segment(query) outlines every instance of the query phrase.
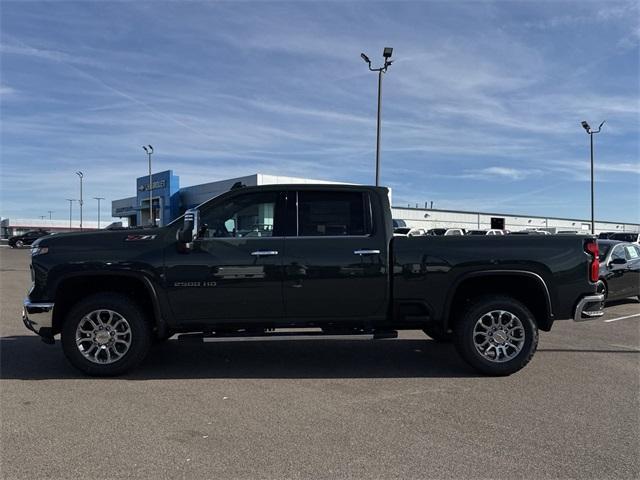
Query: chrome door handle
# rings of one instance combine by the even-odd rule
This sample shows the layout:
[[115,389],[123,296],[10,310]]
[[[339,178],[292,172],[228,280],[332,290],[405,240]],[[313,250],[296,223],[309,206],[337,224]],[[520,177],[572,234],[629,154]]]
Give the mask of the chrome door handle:
[[380,250],[374,249],[368,250],[370,249],[361,249],[359,250],[354,250],[353,254],[362,256],[367,255],[375,255],[380,254]]
[[272,250],[271,251],[265,250],[261,250],[257,251],[251,252],[251,255],[254,256],[271,256],[278,255],[278,251]]

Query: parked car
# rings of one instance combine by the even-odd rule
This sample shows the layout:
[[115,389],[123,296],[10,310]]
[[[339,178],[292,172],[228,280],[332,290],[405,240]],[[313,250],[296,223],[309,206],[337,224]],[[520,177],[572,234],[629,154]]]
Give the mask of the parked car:
[[426,236],[426,231],[420,228],[404,227],[394,228],[394,235],[399,236],[406,236],[410,237],[417,236]]
[[395,229],[398,228],[402,228],[407,227],[406,221],[401,219],[393,219],[392,221],[394,230]]
[[435,228],[427,230],[427,235],[432,236],[442,236],[446,234],[447,229],[443,228]]
[[[412,239],[393,236],[388,190],[377,186],[311,185],[272,185],[236,188],[206,202],[164,227],[61,234],[38,239],[31,250],[33,282],[23,306],[23,324],[51,344],[60,333],[62,349],[71,364],[86,374],[101,376],[122,374],[143,361],[152,343],[177,333],[178,339],[201,340],[208,337],[290,336],[292,326],[309,335],[365,334],[378,338],[396,338],[398,330],[421,329],[434,338],[451,336],[461,357],[477,371],[490,375],[509,375],[526,366],[537,349],[539,330],[549,331],[555,321],[572,318],[575,322],[603,315],[603,295],[596,292],[599,259],[595,239],[568,236],[547,238],[509,237],[494,239],[425,236]],[[238,237],[237,232],[259,226],[262,235]]]
[[526,230],[517,231],[513,232],[510,232],[510,235],[550,235],[550,233],[542,230],[528,229]]
[[474,235],[478,236],[485,235],[503,235],[505,234],[503,230],[497,229],[491,229],[487,230],[468,230],[465,235]]
[[15,236],[8,238],[8,245],[14,248],[20,248],[31,245],[38,239],[42,237],[50,235],[49,231],[42,229],[38,229],[34,230],[28,231],[20,235]]
[[444,236],[456,236],[465,235],[465,230],[463,229],[454,228],[450,229],[447,229],[444,234]]
[[608,239],[617,232],[602,232],[598,234],[598,239]]
[[609,238],[610,240],[614,240],[626,242],[636,243],[640,243],[640,233],[622,232],[618,232],[613,234]]
[[605,296],[605,301],[633,297],[640,299],[640,246],[634,243],[620,242],[613,240],[597,240],[600,258],[600,269],[598,285],[598,292]]

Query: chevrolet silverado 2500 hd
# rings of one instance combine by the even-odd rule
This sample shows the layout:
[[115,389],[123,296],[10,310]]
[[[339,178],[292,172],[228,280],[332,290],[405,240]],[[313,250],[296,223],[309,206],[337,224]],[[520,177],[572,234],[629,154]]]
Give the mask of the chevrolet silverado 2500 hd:
[[88,374],[102,376],[122,374],[143,360],[152,343],[175,334],[201,338],[209,336],[274,336],[288,334],[282,329],[313,328],[313,334],[369,334],[376,338],[394,337],[399,329],[420,329],[436,340],[452,340],[462,358],[478,371],[491,375],[508,375],[526,366],[536,351],[539,330],[550,331],[555,320],[572,318],[577,321],[601,316],[603,296],[597,293],[598,253],[595,238],[575,236],[448,236],[394,237],[387,188],[329,185],[278,185],[234,189],[204,203],[164,227],[63,234],[41,238],[33,245],[31,269],[33,284],[24,303],[23,323],[50,344],[60,332],[63,350],[71,364]]

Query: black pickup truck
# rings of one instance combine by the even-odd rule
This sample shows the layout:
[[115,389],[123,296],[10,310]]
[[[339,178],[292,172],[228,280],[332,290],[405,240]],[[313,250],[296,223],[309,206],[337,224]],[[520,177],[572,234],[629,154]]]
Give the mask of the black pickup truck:
[[394,237],[387,189],[367,186],[278,185],[237,188],[204,203],[165,227],[56,235],[38,240],[32,247],[32,285],[24,304],[23,323],[50,344],[60,332],[64,353],[72,364],[87,374],[103,376],[122,374],[142,361],[152,344],[176,334],[184,338],[239,336],[273,336],[297,333],[318,335],[367,334],[376,338],[395,338],[399,329],[420,329],[438,341],[452,340],[461,356],[475,369],[488,375],[508,375],[526,366],[536,351],[539,330],[548,331],[557,319],[588,319],[602,315],[603,296],[597,293],[598,253],[595,238],[574,236],[456,236]]

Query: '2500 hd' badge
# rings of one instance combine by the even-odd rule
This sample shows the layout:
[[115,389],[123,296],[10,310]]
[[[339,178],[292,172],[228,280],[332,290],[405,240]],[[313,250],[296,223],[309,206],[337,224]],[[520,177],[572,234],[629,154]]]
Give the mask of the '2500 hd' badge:
[[125,239],[125,241],[149,241],[153,240],[158,236],[154,234],[155,235],[128,235]]

